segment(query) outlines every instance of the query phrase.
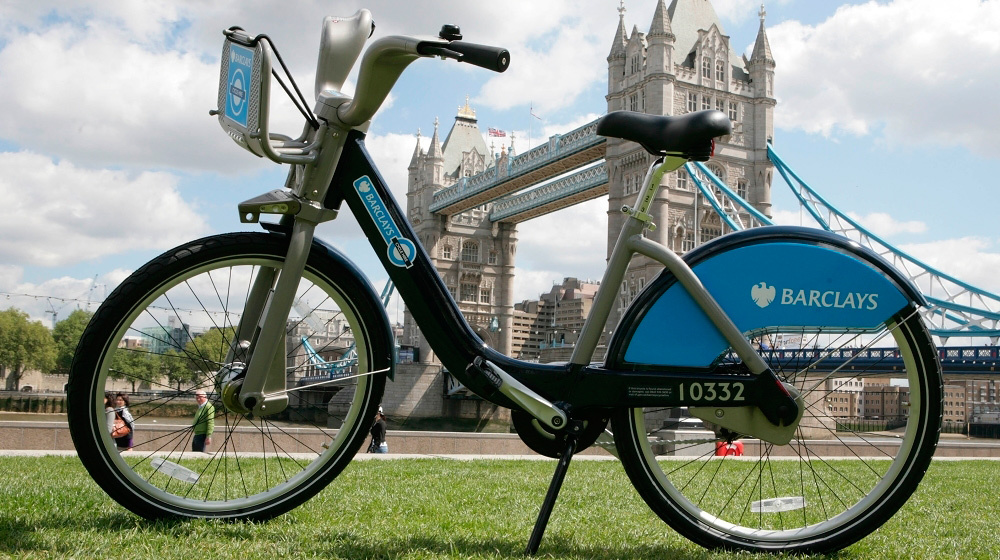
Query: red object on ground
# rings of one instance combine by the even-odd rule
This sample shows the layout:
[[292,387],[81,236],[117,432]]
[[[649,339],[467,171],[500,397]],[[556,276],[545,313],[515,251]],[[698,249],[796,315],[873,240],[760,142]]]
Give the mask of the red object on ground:
[[715,456],[742,456],[744,453],[744,445],[740,440],[732,443],[720,442],[716,442],[716,447]]

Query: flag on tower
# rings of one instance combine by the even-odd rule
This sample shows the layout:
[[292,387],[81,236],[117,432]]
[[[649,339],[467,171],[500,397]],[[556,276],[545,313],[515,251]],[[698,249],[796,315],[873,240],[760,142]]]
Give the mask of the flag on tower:
[[492,128],[488,128],[488,135],[491,137],[506,137],[506,135],[505,131],[498,129]]

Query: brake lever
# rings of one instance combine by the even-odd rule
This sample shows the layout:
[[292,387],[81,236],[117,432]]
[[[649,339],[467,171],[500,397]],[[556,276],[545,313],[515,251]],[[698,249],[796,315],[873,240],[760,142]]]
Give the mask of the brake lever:
[[440,56],[444,58],[451,58],[461,62],[464,56],[462,53],[449,49],[444,46],[426,43],[418,46],[418,53],[422,55],[433,56]]

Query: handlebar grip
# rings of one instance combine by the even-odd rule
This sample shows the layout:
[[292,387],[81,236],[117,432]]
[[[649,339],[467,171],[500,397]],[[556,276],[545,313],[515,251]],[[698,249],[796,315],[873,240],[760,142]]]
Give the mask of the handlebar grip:
[[503,48],[477,44],[460,41],[451,41],[446,48],[462,54],[463,56],[461,61],[494,71],[502,73],[508,68],[510,61],[510,54],[508,50]]

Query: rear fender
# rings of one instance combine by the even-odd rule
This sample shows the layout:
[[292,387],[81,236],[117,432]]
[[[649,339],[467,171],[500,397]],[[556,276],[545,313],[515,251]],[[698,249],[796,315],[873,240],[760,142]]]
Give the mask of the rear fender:
[[[925,300],[911,282],[875,253],[845,238],[820,230],[796,227],[777,226],[741,231],[719,238],[688,253],[684,258],[707,289],[745,335],[781,327],[828,331],[842,329],[875,329],[909,306],[925,305]],[[653,369],[660,365],[708,369],[730,346],[673,275],[665,270],[630,305],[611,341],[606,366],[613,369]]]

